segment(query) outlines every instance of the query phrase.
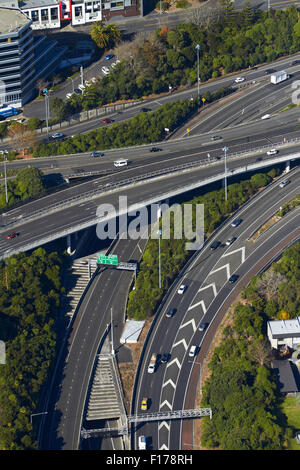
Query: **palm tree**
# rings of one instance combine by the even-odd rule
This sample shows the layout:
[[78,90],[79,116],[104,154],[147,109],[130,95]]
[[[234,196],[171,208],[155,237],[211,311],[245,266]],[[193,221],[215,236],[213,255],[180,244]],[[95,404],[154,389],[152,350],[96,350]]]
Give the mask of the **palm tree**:
[[94,23],[93,24],[90,31],[90,35],[92,39],[96,44],[99,48],[103,48],[104,49],[108,47],[110,40],[108,32],[106,31],[106,27],[104,26],[102,22],[98,21]]

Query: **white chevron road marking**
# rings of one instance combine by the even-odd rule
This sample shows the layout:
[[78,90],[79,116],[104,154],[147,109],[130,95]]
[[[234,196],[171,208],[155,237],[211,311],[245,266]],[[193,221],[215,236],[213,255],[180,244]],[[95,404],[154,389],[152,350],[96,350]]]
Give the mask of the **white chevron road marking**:
[[158,449],[161,450],[169,450],[169,448],[164,444]]
[[165,405],[167,405],[168,406],[170,410],[172,410],[172,406],[170,404],[167,400],[164,400],[164,402],[160,404],[160,409]]
[[195,321],[192,317],[192,319],[185,323],[181,325],[179,329],[180,329],[184,328],[190,324],[192,324],[193,328],[194,333],[195,332],[197,328],[196,327]]
[[238,252],[241,251],[242,253],[242,263],[244,263],[246,258],[245,253],[245,247],[241,247],[241,248],[235,250],[228,253],[223,254],[222,257],[228,256]]
[[187,310],[190,310],[200,305],[201,306],[202,306],[203,311],[205,314],[207,310],[205,304],[203,300],[200,301],[188,308],[190,309]]
[[212,283],[208,285],[199,289],[198,292],[198,293],[205,290],[209,288],[212,288],[213,290],[214,295],[215,297],[217,296],[217,292],[215,283]]
[[227,264],[220,267],[210,272],[209,275],[210,275],[219,271],[223,269],[226,269],[227,275],[228,280],[230,276],[230,265],[228,262]]
[[167,364],[167,367],[169,367],[174,363],[176,363],[179,369],[181,369],[181,365],[177,358],[174,358],[172,361]]
[[162,388],[163,388],[169,384],[171,384],[174,389],[176,389],[176,386],[174,382],[170,379],[168,381],[163,384]]
[[183,344],[183,345],[186,351],[188,347],[188,346],[184,338],[183,339],[174,344],[173,345],[172,349],[173,349],[178,346],[178,345]]
[[169,425],[166,421],[161,421],[163,422],[159,423],[158,429],[159,431],[162,427],[166,427],[168,431],[170,430],[170,426]]

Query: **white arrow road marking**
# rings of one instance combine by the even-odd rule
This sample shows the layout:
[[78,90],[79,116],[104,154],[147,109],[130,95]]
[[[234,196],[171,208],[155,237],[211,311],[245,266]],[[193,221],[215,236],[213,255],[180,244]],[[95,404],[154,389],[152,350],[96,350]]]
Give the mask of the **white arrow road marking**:
[[190,324],[192,324],[193,328],[194,333],[195,332],[197,328],[196,327],[195,321],[196,320],[192,319],[187,322],[181,325],[179,329],[183,328],[189,325]]
[[226,269],[227,273],[227,277],[229,280],[230,274],[230,265],[228,262],[227,264],[210,272],[209,275],[213,274],[214,273],[223,269]]
[[230,255],[231,255],[240,251],[242,251],[242,263],[246,262],[245,261],[245,247],[244,247],[237,249],[228,253],[223,254],[222,257],[224,257]]
[[174,358],[172,361],[167,364],[167,367],[171,366],[173,363],[176,363],[179,369],[181,369],[181,365],[177,358]]
[[174,344],[173,345],[172,349],[174,349],[174,348],[182,343],[186,351],[188,347],[188,346],[184,338],[183,339]]
[[169,448],[164,444],[158,449],[161,450],[169,450]]
[[207,310],[205,304],[203,300],[200,301],[188,308],[190,309],[187,310],[190,310],[200,305],[200,307],[201,305],[204,313],[205,314]]
[[176,386],[172,380],[170,378],[168,381],[164,383],[162,388],[163,388],[169,384],[170,383],[173,387],[175,390]]
[[166,427],[168,431],[170,431],[170,427],[168,423],[166,421],[162,421],[159,425],[158,427],[159,431],[162,427]]
[[163,400],[165,401],[161,404],[160,405],[160,409],[165,405],[167,405],[168,406],[170,410],[172,410],[172,406],[170,404],[167,400]]

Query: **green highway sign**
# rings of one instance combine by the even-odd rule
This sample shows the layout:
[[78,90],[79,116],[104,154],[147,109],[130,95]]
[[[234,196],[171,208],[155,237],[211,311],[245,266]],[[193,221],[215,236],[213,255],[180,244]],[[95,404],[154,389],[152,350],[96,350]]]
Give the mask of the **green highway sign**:
[[118,265],[118,256],[116,255],[111,255],[97,254],[97,264],[114,265]]

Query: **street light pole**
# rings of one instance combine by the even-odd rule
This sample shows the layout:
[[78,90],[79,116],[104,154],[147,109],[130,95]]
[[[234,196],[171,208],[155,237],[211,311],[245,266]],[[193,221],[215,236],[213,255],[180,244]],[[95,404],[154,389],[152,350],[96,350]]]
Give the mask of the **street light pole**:
[[198,43],[195,47],[195,48],[197,51],[197,77],[198,93],[198,100],[200,97],[200,90],[199,73],[199,56],[200,46]]
[[6,165],[7,159],[8,158],[4,157],[4,168],[5,184],[5,192],[6,204],[8,204],[8,195],[7,182],[7,178]]
[[224,174],[225,192],[225,201],[227,201],[227,155],[228,147],[225,146],[222,150],[224,151],[224,163],[225,167],[224,170]]

